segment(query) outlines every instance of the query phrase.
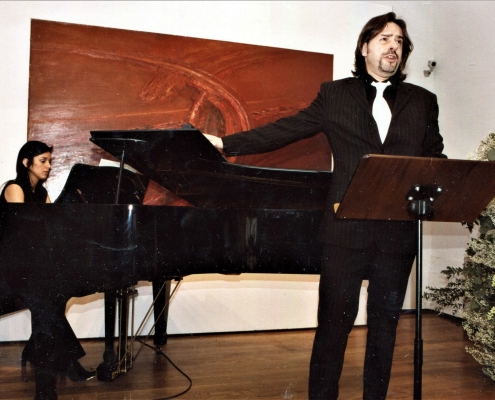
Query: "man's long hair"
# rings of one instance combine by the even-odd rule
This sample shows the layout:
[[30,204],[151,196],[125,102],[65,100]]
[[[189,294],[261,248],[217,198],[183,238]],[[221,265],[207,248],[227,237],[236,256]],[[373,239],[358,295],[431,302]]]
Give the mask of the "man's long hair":
[[362,53],[363,46],[375,37],[385,28],[388,23],[395,23],[401,28],[403,37],[402,54],[401,62],[397,71],[393,76],[400,80],[404,80],[407,76],[403,72],[408,58],[413,49],[413,45],[408,34],[405,21],[397,18],[395,13],[391,12],[389,13],[372,18],[363,28],[359,36],[355,52],[354,71],[352,71],[353,75],[357,77],[365,75],[367,72],[365,59]]

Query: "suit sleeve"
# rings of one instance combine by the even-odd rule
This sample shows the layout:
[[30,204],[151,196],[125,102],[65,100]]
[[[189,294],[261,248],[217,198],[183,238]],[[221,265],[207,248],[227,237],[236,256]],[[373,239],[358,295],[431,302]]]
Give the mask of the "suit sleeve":
[[227,156],[231,156],[262,153],[272,151],[286,146],[299,140],[313,136],[322,131],[323,127],[325,104],[322,85],[320,92],[311,105],[297,113],[296,115],[282,118],[272,123],[247,131],[241,132],[223,137],[224,152]]
[[448,158],[443,152],[444,147],[443,140],[442,136],[440,135],[438,121],[439,109],[436,95],[431,94],[433,95],[429,111],[428,117],[428,121],[427,132],[424,139],[423,144],[423,156],[427,157],[444,158]]

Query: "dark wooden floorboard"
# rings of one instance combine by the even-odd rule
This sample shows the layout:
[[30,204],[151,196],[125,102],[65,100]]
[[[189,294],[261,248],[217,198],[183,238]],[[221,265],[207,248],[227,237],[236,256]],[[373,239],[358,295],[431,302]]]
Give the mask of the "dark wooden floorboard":
[[[172,336],[164,348],[165,353],[193,380],[193,387],[180,399],[307,399],[308,368],[314,330],[183,336]],[[423,319],[424,356],[423,377],[423,399],[495,399],[495,382],[484,376],[480,367],[464,349],[469,343],[461,327],[457,322],[426,313]],[[101,382],[95,379],[84,382],[59,381],[57,388],[60,400],[69,399],[159,399],[172,396],[187,388],[188,382],[165,358],[156,355],[152,349],[144,347],[140,352],[131,371],[111,382]],[[402,315],[400,322],[392,375],[388,399],[411,399],[413,391],[413,367],[414,315]],[[34,395],[34,374],[29,365],[24,376],[20,366],[20,356],[24,343],[0,343],[0,399],[32,399]],[[362,373],[366,331],[366,327],[355,327],[351,334],[341,381],[341,399],[362,399]],[[82,340],[87,355],[80,362],[87,368],[96,367],[102,358],[103,340]]]

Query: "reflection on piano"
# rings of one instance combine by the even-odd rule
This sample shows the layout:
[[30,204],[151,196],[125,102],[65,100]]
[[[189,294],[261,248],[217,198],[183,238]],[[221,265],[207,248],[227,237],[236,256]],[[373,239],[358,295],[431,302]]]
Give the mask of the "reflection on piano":
[[[330,172],[279,169],[245,166],[228,163],[199,131],[187,127],[181,130],[151,131],[93,131],[91,141],[139,171],[139,175],[123,170],[121,177],[115,171],[96,167],[75,166],[56,204],[1,204],[0,209],[0,251],[2,283],[14,286],[26,279],[38,281],[47,291],[54,290],[68,296],[81,296],[99,292],[109,293],[136,285],[139,280],[161,281],[193,274],[216,273],[258,273],[319,274],[319,251],[316,238],[331,177]],[[149,178],[190,202],[195,207],[151,206],[140,205]],[[92,193],[107,187],[104,196],[98,199]],[[118,181],[119,196],[113,184]],[[120,204],[113,204],[115,197],[120,199]],[[31,265],[38,265],[35,269],[27,268]]]
[[[54,203],[113,204],[116,196],[119,171],[112,167],[98,167],[80,164],[75,164],[70,171],[66,184]],[[141,204],[150,178],[124,170],[122,174],[122,183],[120,193],[120,199],[127,204]],[[19,217],[19,221],[13,220],[10,228],[15,231],[17,225],[21,230],[15,237],[19,237],[20,242],[9,250],[13,255],[16,251],[16,247],[19,247],[18,255],[24,253],[23,247],[29,238],[22,237],[27,234],[22,229],[24,211],[16,211],[11,215],[12,211],[7,208],[2,210],[2,215],[15,218]],[[27,308],[5,285],[0,301],[0,315],[17,311]],[[14,232],[7,232],[7,221],[2,218],[0,237],[5,238]],[[55,216],[53,223],[64,225],[64,221],[59,221],[64,215]],[[6,242],[2,241],[2,247],[11,246],[8,239]],[[29,216],[25,222],[25,229],[29,229]],[[29,209],[29,205],[21,205],[20,210]],[[31,262],[28,258],[22,262]],[[4,255],[8,249],[3,249]],[[38,251],[37,247],[33,243],[34,248]],[[72,229],[77,229],[78,224]],[[69,236],[64,240],[70,240]]]
[[201,207],[311,209],[324,209],[331,178],[331,172],[257,167],[229,163],[199,131],[189,126],[179,130],[119,131],[91,131],[91,141],[113,155],[165,188],[186,200],[194,206]]
[[[81,164],[75,164],[71,169],[66,184],[57,198],[53,203],[73,203],[96,204],[114,204],[116,198],[119,181],[119,170],[114,167],[99,167]],[[119,197],[121,204],[142,204],[148,183],[149,183],[149,178],[143,175],[136,174],[126,169],[122,169],[122,173]]]

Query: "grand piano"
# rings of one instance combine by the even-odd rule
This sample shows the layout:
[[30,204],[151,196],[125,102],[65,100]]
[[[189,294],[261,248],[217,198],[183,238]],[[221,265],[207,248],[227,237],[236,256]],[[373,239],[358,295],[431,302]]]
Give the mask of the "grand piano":
[[[110,293],[136,285],[138,281],[161,281],[193,274],[218,273],[225,274],[240,273],[319,274],[319,250],[317,234],[331,180],[331,172],[254,167],[229,163],[198,130],[186,125],[182,129],[168,130],[92,131],[90,140],[122,161],[120,170],[76,165],[55,204],[0,204],[0,273],[2,284],[15,292],[15,287],[26,280],[36,282],[48,291],[56,291],[67,296],[81,296],[99,292]],[[142,206],[142,198],[150,179],[187,201],[192,206]],[[103,199],[94,194],[103,187],[107,190]],[[124,163],[135,169],[137,174],[123,169]]]

